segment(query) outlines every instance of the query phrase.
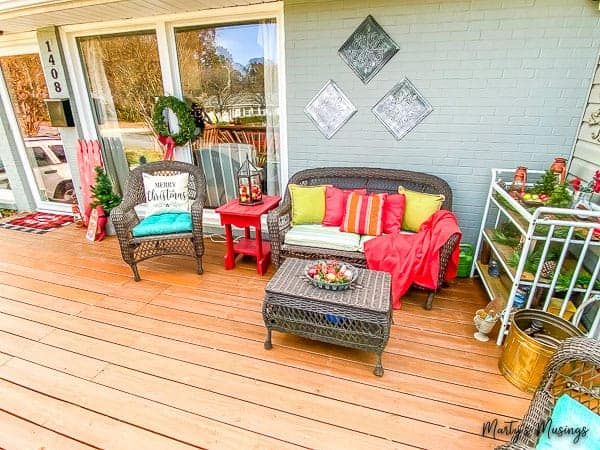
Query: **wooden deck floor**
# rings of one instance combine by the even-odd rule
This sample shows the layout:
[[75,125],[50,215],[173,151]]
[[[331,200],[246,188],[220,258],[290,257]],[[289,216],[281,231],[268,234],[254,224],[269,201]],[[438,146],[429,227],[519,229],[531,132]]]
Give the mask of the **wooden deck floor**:
[[288,448],[295,447],[345,449],[428,448],[493,449],[499,442],[481,435],[484,421],[520,419],[528,404],[528,397],[506,382],[496,369],[500,351],[493,342],[482,344],[473,339],[472,313],[487,301],[479,283],[460,279],[436,299],[432,312],[421,308],[424,294],[416,291],[404,299],[403,309],[395,312],[395,323],[384,357],[385,375],[380,379],[371,374],[375,355],[314,342],[275,332],[272,351],[263,350],[264,331],[260,309],[265,285],[270,276],[257,277],[252,262],[240,262],[234,271],[223,270],[224,244],[208,242],[204,276],[196,276],[192,259],[167,257],[141,264],[142,282],[134,283],[128,267],[122,262],[115,238],[92,244],[85,241],[83,230],[68,226],[40,236],[0,228],[0,448],[14,449],[121,448],[149,449],[188,448]]

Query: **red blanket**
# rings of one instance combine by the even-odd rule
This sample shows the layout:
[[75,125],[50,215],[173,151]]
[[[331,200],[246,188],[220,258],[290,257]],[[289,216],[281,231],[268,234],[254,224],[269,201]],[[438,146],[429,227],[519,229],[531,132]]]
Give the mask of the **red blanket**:
[[[413,283],[429,289],[438,289],[439,255],[440,250],[454,232],[463,236],[454,214],[448,211],[442,210],[437,212],[421,225],[418,233],[413,235],[399,234],[389,234],[380,236],[365,243],[364,247],[367,264],[370,269],[389,272],[392,276],[392,290],[393,308],[397,309],[401,307],[400,299]],[[446,280],[454,278],[457,270],[459,253],[458,243],[449,262],[445,276]]]

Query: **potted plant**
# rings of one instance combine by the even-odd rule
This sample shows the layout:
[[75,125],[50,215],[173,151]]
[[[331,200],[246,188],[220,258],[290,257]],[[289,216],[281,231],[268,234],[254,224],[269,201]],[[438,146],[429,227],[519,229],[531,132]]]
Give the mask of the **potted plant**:
[[115,193],[110,179],[104,170],[101,166],[95,166],[96,176],[96,184],[90,187],[93,196],[93,200],[90,204],[90,208],[102,208],[98,211],[99,215],[99,218],[105,218],[106,222],[106,234],[111,235],[115,234],[114,228],[110,219],[110,211],[121,203],[121,196]]

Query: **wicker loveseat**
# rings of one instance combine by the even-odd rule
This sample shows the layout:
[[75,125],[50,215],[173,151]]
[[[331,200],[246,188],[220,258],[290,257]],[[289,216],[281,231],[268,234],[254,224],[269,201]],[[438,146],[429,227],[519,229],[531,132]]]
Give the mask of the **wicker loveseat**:
[[[441,209],[452,210],[452,191],[447,182],[437,176],[405,170],[372,168],[332,167],[324,168],[306,169],[293,175],[289,181],[290,184],[310,186],[321,185],[331,185],[344,189],[360,189],[364,188],[370,193],[397,193],[399,185],[411,190],[433,194],[442,194],[446,197]],[[277,268],[286,257],[305,259],[335,258],[362,267],[366,267],[366,259],[363,251],[350,251],[338,250],[286,243],[286,234],[291,228],[291,199],[289,189],[287,187],[283,199],[279,207],[268,214],[268,228],[271,241],[272,261]],[[459,240],[459,235],[452,235],[440,253],[440,271],[438,276],[439,286],[443,285],[447,266],[450,257]],[[431,309],[435,292],[430,292],[424,305],[426,309]]]

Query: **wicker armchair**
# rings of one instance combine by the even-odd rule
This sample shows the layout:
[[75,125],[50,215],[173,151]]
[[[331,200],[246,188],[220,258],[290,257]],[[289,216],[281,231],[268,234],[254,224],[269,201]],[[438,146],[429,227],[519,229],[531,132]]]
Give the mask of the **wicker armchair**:
[[[137,263],[152,257],[170,254],[188,255],[196,258],[198,275],[203,272],[202,261],[204,250],[202,222],[203,210],[206,194],[206,183],[204,175],[198,167],[184,162],[174,161],[160,161],[142,165],[132,170],[129,175],[126,185],[122,203],[111,211],[111,217],[116,231],[123,259],[132,269],[135,281],[140,281]],[[191,204],[192,232],[138,237],[132,237],[132,230],[140,221],[133,207],[146,202],[142,173],[165,176],[183,172],[189,173],[188,193]]]
[[[385,193],[397,193],[399,184],[410,190],[434,194],[442,194],[446,197],[441,209],[452,210],[452,191],[447,182],[437,176],[411,171],[392,169],[345,167],[322,168],[308,169],[298,172],[291,177],[288,184],[313,185],[331,185],[344,189],[356,189],[365,188],[368,192]],[[271,242],[272,261],[277,268],[287,256],[302,259],[315,259],[336,258],[360,267],[366,267],[366,259],[364,253],[358,252],[333,250],[306,246],[290,245],[284,243],[285,234],[291,227],[291,200],[288,188],[279,207],[268,214],[268,228]],[[451,236],[440,252],[440,271],[438,277],[438,286],[444,286],[446,270],[452,253],[459,241],[459,236],[455,234]],[[430,292],[424,305],[425,309],[431,309],[435,292]]]
[[496,447],[496,450],[523,450],[535,448],[539,435],[551,413],[557,399],[563,394],[567,394],[596,413],[600,413],[600,341],[586,337],[573,337],[565,340],[561,346],[553,356],[547,366],[542,380],[520,425],[510,443]]

